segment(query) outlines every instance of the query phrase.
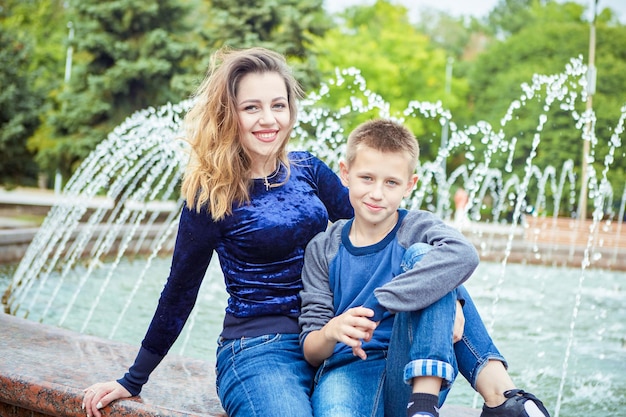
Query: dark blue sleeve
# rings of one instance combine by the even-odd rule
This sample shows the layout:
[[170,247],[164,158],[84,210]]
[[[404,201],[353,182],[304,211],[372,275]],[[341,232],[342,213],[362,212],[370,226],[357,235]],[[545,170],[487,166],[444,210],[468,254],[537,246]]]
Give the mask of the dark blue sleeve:
[[172,258],[170,273],[159,300],[158,305],[142,344],[145,347],[156,354],[165,356],[181,332],[195,304],[200,287],[211,259],[217,237],[217,227],[208,213],[204,210],[200,212],[190,210],[185,206],[181,214],[176,242]]
[[158,305],[147,332],[142,342],[142,346],[132,366],[124,376],[117,381],[134,396],[138,395],[152,372],[165,356],[178,337],[194,305],[204,276],[210,262],[216,239],[217,228],[206,210],[198,213],[185,207],[181,213],[177,237],[169,277],[161,294]]
[[338,175],[323,162],[317,158],[313,157],[316,164],[315,168],[316,180],[319,192],[319,197],[324,204],[328,212],[330,221],[333,222],[340,219],[348,219],[354,217],[354,212],[349,200],[348,189],[342,184]]
[[148,380],[149,376],[162,360],[164,356],[151,353],[145,348],[141,347],[133,365],[125,375],[120,379],[116,381],[130,392],[132,396],[138,396],[143,386]]

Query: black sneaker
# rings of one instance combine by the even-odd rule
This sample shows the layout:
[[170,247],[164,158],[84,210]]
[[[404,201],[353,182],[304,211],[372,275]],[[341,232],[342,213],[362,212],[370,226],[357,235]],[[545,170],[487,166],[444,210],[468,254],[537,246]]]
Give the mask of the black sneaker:
[[504,391],[504,395],[507,399],[504,403],[499,406],[491,408],[484,405],[480,417],[551,417],[542,402],[532,394],[518,389]]

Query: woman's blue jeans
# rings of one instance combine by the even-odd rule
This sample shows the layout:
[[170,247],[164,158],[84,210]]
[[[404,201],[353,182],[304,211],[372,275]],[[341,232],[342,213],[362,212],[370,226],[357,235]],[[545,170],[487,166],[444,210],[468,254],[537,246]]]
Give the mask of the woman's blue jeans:
[[315,369],[306,362],[299,344],[299,334],[271,334],[257,337],[225,340],[221,338],[218,343],[216,366],[216,383],[218,396],[229,417],[311,417],[313,413],[310,401],[311,390]]

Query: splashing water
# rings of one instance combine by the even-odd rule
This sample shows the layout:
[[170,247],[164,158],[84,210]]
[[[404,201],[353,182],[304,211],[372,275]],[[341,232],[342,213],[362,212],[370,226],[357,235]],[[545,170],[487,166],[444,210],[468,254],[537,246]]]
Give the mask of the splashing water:
[[[585,127],[596,122],[592,111],[576,112],[576,103],[585,99],[586,67],[580,58],[571,60],[562,74],[534,76],[531,84],[522,84],[522,95],[507,108],[498,130],[484,121],[461,129],[455,125],[449,112],[439,103],[412,101],[401,114],[391,114],[389,102],[367,89],[365,81],[357,69],[337,70],[334,78],[301,101],[290,147],[309,150],[337,170],[350,125],[369,117],[386,117],[404,122],[414,118],[432,119],[449,126],[450,138],[434,160],[423,162],[418,169],[420,183],[406,203],[407,207],[429,209],[448,221],[452,217],[451,190],[460,185],[468,192],[469,202],[463,210],[468,222],[458,227],[478,241],[481,254],[499,260],[499,269],[491,298],[488,328],[493,333],[498,326],[501,291],[518,283],[506,283],[510,270],[509,260],[526,250],[527,257],[515,261],[527,262],[543,258],[551,259],[557,251],[557,244],[540,245],[539,239],[545,232],[555,234],[564,194],[568,210],[574,207],[576,200],[574,164],[569,160],[558,170],[554,167],[539,168],[534,162],[548,118],[549,109],[556,106],[571,113],[573,123],[591,145],[590,161],[595,160],[596,135]],[[114,339],[135,298],[150,278],[152,262],[171,252],[182,202],[178,190],[187,159],[187,143],[182,139],[181,120],[192,103],[185,100],[179,104],[147,109],[133,115],[111,133],[83,163],[64,189],[62,202],[53,207],[16,270],[2,300],[8,312],[41,321],[55,320],[59,327],[79,317],[78,331],[86,332],[95,315],[108,306],[116,315],[106,336]],[[619,213],[611,212],[614,195],[620,195],[606,178],[620,146],[626,112],[625,106],[611,136],[603,170],[599,174],[589,165],[589,194],[593,201],[593,219],[584,235],[585,243],[579,270],[566,345],[553,415],[558,417],[563,402],[577,321],[589,267],[601,259],[616,262],[620,246],[603,247],[600,234],[620,237],[626,197],[626,189],[622,191]],[[521,179],[513,171],[513,157],[518,138],[507,138],[501,128],[515,118],[516,113],[540,97],[545,97],[540,105],[544,111],[538,118]],[[342,88],[352,93],[349,103],[332,112],[323,104],[337,90]],[[121,296],[117,276],[123,273],[127,259],[141,258],[140,272],[126,278]],[[447,174],[443,162],[454,153],[464,155],[467,162]],[[530,187],[536,187],[537,195],[530,217],[527,200]],[[539,228],[539,213],[545,213],[550,206],[555,216]],[[496,169],[493,161],[504,154],[506,162],[504,169]],[[479,141],[486,146],[484,154],[479,155],[473,144]],[[531,242],[520,249],[519,240],[522,234]],[[88,295],[91,300],[86,309],[78,300]],[[196,307],[190,321],[192,327],[198,319]],[[214,291],[224,291],[218,284],[208,282]],[[189,340],[189,331],[183,338],[183,351]],[[504,221],[507,211],[512,211],[508,222]]]

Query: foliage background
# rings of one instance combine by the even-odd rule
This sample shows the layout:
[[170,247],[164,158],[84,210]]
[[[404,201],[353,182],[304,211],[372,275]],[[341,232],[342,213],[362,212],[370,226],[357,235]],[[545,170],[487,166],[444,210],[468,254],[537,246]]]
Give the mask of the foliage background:
[[[413,21],[404,7],[382,0],[367,6],[354,6],[333,15],[326,13],[322,0],[244,0],[236,2],[221,0],[72,1],[50,0],[0,0],[0,183],[7,187],[40,183],[49,187],[57,171],[66,182],[81,162],[110,131],[136,110],[183,100],[190,95],[203,77],[211,52],[224,45],[236,48],[262,45],[285,54],[306,91],[315,91],[339,69],[357,67],[366,81],[368,89],[384,98],[391,116],[400,117],[411,101],[441,102],[442,108],[450,111],[455,126],[461,129],[485,120],[496,130],[512,101],[520,97],[523,83],[529,83],[534,74],[560,74],[572,58],[579,57],[588,63],[590,24],[585,18],[585,7],[577,3],[546,0],[501,0],[485,18],[456,17],[436,10],[425,10]],[[594,170],[601,171],[626,100],[626,28],[609,8],[603,8],[595,19],[597,84],[593,100],[596,137]],[[581,174],[583,139],[571,116],[572,110],[582,115],[585,109],[582,99],[575,109],[552,108],[547,110],[548,122],[541,134],[542,145],[533,162],[542,169],[551,166],[559,168],[572,159],[576,176]],[[528,105],[501,129],[504,135],[517,141],[511,170],[523,177],[525,164],[543,107]],[[413,117],[405,119],[420,141],[423,161],[434,161],[442,144],[442,122],[436,118]],[[467,162],[467,149],[477,156],[487,151],[488,144],[476,139],[465,149],[453,149],[445,160],[448,174]],[[619,146],[607,176],[619,197],[626,181],[626,160],[623,146]],[[318,104],[332,111],[347,105],[355,91],[336,90]],[[376,112],[348,116],[340,122],[344,133]],[[494,167],[506,169],[506,157],[491,161]],[[577,209],[570,204],[565,210]]]

